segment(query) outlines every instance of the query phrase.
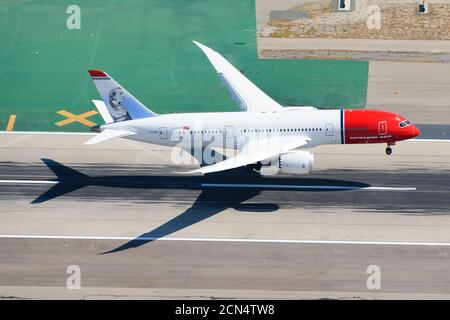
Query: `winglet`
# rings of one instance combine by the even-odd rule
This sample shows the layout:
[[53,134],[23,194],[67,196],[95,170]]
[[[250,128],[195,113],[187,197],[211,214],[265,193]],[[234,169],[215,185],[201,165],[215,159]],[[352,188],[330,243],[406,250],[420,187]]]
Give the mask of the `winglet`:
[[193,40],[191,41],[198,46],[198,47],[204,51],[206,50],[210,50],[213,51],[212,49],[208,47],[197,41]]
[[197,45],[203,52],[210,61],[211,63],[218,73],[222,73],[224,69],[224,64],[228,64],[228,62],[218,53],[212,49],[201,43],[194,40],[193,39],[193,43]]

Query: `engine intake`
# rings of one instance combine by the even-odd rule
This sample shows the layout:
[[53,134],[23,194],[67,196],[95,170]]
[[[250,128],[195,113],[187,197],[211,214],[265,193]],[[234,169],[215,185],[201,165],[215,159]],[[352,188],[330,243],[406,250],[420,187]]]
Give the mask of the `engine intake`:
[[294,151],[287,153],[281,154],[278,159],[278,166],[281,172],[291,174],[307,174],[313,171],[314,158],[314,154],[307,151]]

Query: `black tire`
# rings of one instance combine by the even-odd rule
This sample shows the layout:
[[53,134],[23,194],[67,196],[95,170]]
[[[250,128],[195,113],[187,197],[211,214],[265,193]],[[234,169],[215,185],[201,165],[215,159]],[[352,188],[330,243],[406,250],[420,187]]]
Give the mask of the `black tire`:
[[387,155],[391,155],[392,153],[392,148],[391,147],[387,147],[386,149],[386,153]]

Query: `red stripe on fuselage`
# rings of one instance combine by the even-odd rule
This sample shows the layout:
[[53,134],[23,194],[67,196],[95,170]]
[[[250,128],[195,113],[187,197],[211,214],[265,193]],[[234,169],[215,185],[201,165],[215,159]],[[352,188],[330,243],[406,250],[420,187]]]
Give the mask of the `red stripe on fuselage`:
[[400,129],[398,125],[404,118],[389,112],[374,110],[344,110],[344,144],[371,143],[391,143],[408,138]]

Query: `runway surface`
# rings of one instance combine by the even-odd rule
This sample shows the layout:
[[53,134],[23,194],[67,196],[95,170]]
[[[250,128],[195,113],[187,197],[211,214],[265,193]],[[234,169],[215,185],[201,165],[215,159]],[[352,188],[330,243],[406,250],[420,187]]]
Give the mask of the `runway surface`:
[[[447,273],[450,262],[450,167],[448,142],[411,142],[397,145],[391,158],[384,155],[382,146],[326,146],[315,149],[318,171],[311,175],[298,177],[262,175],[240,171],[206,176],[187,176],[173,173],[181,168],[169,164],[170,149],[120,140],[102,146],[86,148],[80,143],[90,137],[83,135],[11,135],[1,135],[0,188],[0,293],[1,297],[32,298],[218,298],[449,298],[450,284]],[[67,268],[72,265],[80,266],[82,290],[66,289]],[[367,268],[374,265],[381,269],[381,290],[369,290]]]
[[[204,176],[186,176],[174,174],[178,167],[158,166],[153,167],[100,165],[85,167],[67,166],[49,159],[44,159],[45,163],[24,165],[11,163],[0,163],[0,199],[6,201],[11,199],[30,200],[30,204],[48,203],[54,199],[65,201],[109,201],[119,203],[167,202],[187,204],[197,200],[217,208],[222,206],[239,207],[243,202],[257,198],[269,204],[260,206],[262,211],[279,208],[276,202],[280,202],[285,207],[314,207],[320,202],[322,208],[346,208],[364,211],[384,211],[392,213],[414,213],[428,215],[445,215],[450,213],[450,172],[413,170],[393,171],[385,171],[331,170],[302,177],[280,176],[265,176],[240,170]],[[59,181],[54,187],[47,183]]]

